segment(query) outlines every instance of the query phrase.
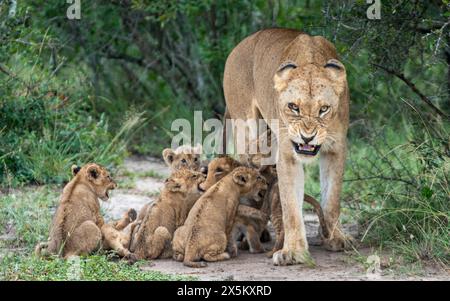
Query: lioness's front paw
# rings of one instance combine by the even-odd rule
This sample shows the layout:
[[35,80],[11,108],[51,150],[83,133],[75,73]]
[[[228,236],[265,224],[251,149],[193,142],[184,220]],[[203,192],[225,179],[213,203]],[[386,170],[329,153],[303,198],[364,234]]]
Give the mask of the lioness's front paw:
[[313,266],[315,265],[314,261],[310,254],[308,250],[291,250],[283,249],[278,251],[273,254],[273,261],[274,265],[279,265],[281,266],[299,264],[305,264]]

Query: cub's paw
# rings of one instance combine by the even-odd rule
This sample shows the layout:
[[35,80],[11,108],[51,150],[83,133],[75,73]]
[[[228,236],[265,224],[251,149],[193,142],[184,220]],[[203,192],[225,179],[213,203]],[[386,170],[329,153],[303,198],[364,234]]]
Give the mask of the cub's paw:
[[126,214],[131,223],[132,222],[135,221],[137,217],[137,213],[135,209],[131,208],[127,211],[128,212]]
[[123,257],[123,260],[127,261],[128,264],[133,264],[138,261],[138,260],[137,256],[133,253],[129,253]]
[[174,253],[173,255],[173,259],[176,261],[181,262],[184,260],[184,255],[180,253]]
[[356,241],[352,236],[342,233],[342,231],[340,230],[336,230],[331,236],[331,238],[325,239],[323,241],[324,248],[330,251],[338,252],[339,251],[350,250],[355,247],[356,247]]
[[305,264],[309,266],[313,266],[316,264],[315,263],[308,250],[291,250],[283,249],[278,251],[273,254],[273,261],[274,265],[280,266],[300,264]]
[[324,240],[323,238],[320,234],[314,237],[308,237],[307,239],[309,247],[310,246],[322,246],[324,242]]
[[265,254],[267,258],[272,258],[274,253],[276,252],[273,250],[271,250],[265,253]]
[[238,248],[236,244],[234,244],[229,247],[228,247],[227,251],[230,257],[232,258],[237,257],[238,253]]

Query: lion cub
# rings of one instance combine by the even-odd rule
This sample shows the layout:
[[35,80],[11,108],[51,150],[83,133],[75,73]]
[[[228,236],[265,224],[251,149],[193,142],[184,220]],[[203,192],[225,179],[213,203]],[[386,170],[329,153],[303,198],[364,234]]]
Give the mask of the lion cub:
[[211,187],[195,204],[189,213],[184,225],[176,230],[174,235],[173,244],[174,260],[183,261],[184,265],[192,267],[203,267],[207,264],[203,262],[195,262],[202,259],[209,261],[218,261],[225,260],[230,258],[230,253],[234,256],[237,252],[235,244],[231,237],[232,230],[239,203],[239,197],[247,197],[257,200],[261,200],[264,196],[267,186],[266,181],[256,169],[247,167],[237,167],[233,171]]
[[196,171],[200,171],[201,167],[201,163],[200,156],[202,152],[202,147],[200,144],[194,147],[187,145],[183,145],[174,150],[169,148],[164,149],[162,153],[164,160],[172,172],[180,169],[185,168]]
[[191,208],[203,192],[200,186],[205,179],[205,175],[199,172],[193,171],[186,169],[181,169],[174,172],[166,181],[164,187],[158,200],[150,206],[149,206],[143,219],[137,229],[130,247],[130,250],[135,253],[138,259],[150,258],[150,259],[171,257],[171,248],[170,244],[174,231],[183,224]]
[[[71,256],[86,255],[98,249],[102,244],[102,234],[113,226],[105,224],[104,220],[100,213],[100,207],[99,198],[104,201],[109,200],[109,191],[114,189],[118,186],[111,177],[108,171],[103,167],[94,163],[89,163],[81,168],[74,166],[72,168],[73,178],[64,188],[60,199],[60,203],[53,218],[48,242],[38,244],[35,249],[35,253],[39,256],[58,255],[67,258]],[[130,252],[123,248],[118,248],[119,255],[124,256],[130,256]],[[116,245],[113,241],[109,245]]]
[[[197,146],[193,147],[189,145],[183,145],[174,150],[170,148],[164,149],[162,153],[163,158],[166,164],[170,169],[172,173],[181,169],[188,169],[194,171],[200,171],[206,174],[207,169],[200,160],[200,155],[202,152],[202,145],[198,144]],[[145,216],[149,208],[153,202],[146,204],[141,208],[137,217],[137,223],[139,223]]]

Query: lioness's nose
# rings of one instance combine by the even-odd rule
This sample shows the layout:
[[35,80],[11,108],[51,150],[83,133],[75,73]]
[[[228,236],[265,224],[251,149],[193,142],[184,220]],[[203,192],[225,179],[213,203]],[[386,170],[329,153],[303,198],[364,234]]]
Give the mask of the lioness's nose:
[[305,143],[306,144],[307,144],[315,138],[316,134],[312,135],[313,136],[306,137],[302,134],[301,133],[301,137]]

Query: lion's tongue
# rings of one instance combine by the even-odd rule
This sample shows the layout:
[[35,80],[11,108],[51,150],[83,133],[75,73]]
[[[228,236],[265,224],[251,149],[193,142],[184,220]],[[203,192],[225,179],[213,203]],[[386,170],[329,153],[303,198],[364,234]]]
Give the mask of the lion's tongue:
[[299,148],[302,150],[308,151],[312,151],[314,150],[314,146],[312,145],[304,145],[300,144]]

